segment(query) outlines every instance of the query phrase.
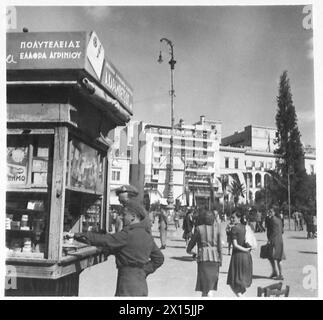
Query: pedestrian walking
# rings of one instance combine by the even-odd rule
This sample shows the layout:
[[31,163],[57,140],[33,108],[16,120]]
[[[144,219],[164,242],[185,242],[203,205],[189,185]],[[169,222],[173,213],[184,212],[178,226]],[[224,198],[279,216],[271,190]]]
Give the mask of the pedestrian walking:
[[155,222],[155,216],[154,211],[150,210],[148,215],[151,227],[152,228]]
[[313,227],[312,228],[313,234],[313,238],[316,238],[317,236],[317,218],[315,214],[313,214],[312,223]]
[[213,296],[213,291],[217,290],[219,274],[219,269],[222,263],[222,243],[220,225],[215,219],[214,213],[208,210],[202,209],[199,216],[200,225],[195,228],[194,233],[187,246],[187,253],[192,254],[192,250],[197,244],[197,278],[195,291],[201,291],[203,296]]
[[232,243],[232,228],[233,228],[235,224],[235,220],[233,215],[231,215],[228,223],[226,229],[227,241],[228,251],[228,255],[232,254],[231,253]]
[[307,239],[311,239],[312,237],[313,224],[313,220],[312,216],[310,212],[307,212],[304,218],[306,226],[307,234]]
[[303,231],[304,229],[304,216],[302,212],[300,210],[299,213],[300,215],[299,220],[300,230]]
[[252,269],[253,271],[251,252],[250,254],[251,248],[246,246],[245,242],[246,226],[247,221],[242,214],[237,212],[233,213],[233,217],[235,225],[232,229],[232,235],[233,249],[229,267],[227,279],[227,283],[231,288],[234,293],[239,297],[246,292],[246,288],[250,287],[252,282]]
[[174,222],[176,230],[180,227],[179,220],[180,216],[179,218],[179,213],[176,209],[174,212]]
[[[268,244],[270,247],[270,255],[269,260],[272,267],[272,273],[269,278],[273,278],[277,280],[283,280],[281,260],[286,259],[284,251],[283,238],[282,236],[283,232],[282,222],[279,216],[279,214],[275,215],[275,211],[272,207],[269,211],[267,232]],[[276,267],[277,264],[277,269]]]
[[[280,211],[279,215],[277,216],[281,219],[282,225],[282,233],[284,233],[284,216],[283,211]],[[300,212],[299,214],[299,228],[300,226]]]
[[294,220],[294,230],[297,231],[299,230],[299,212],[296,210],[293,214],[292,216]]
[[263,218],[262,219],[262,214],[258,209],[256,212],[256,225],[255,232],[264,232],[265,230],[262,224]]
[[162,206],[159,210],[159,225],[160,239],[161,245],[160,249],[166,249],[167,241],[167,225],[168,227],[167,213],[166,209]]
[[114,234],[100,234],[92,232],[69,234],[68,237],[74,237],[77,241],[85,242],[91,245],[103,247],[108,250],[108,254],[114,254],[116,258],[116,265],[118,272],[116,291],[115,296],[148,296],[148,290],[146,278],[164,263],[164,257],[154,241],[149,229],[143,221],[146,215],[144,208],[137,201],[129,200],[122,210],[122,217],[124,222],[124,226],[123,230]]
[[185,239],[187,245],[189,241],[192,236],[193,228],[194,228],[193,211],[192,209],[188,209],[188,210],[183,220],[183,227],[182,225],[183,231],[183,239]]

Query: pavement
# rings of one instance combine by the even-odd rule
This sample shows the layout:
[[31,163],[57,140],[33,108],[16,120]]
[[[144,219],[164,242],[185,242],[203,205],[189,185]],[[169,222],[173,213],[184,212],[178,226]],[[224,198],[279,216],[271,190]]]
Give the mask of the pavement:
[[[149,297],[154,298],[162,297],[175,298],[196,298],[201,296],[201,292],[195,292],[195,288],[197,269],[197,263],[186,253],[185,242],[182,238],[182,230],[178,228],[177,232],[174,228],[168,233],[167,248],[162,251],[165,257],[165,262],[156,272],[148,277],[148,283]],[[317,239],[306,239],[306,231],[293,231],[285,230],[283,237],[286,258],[283,262],[283,273],[284,277],[283,286],[287,285],[291,287],[289,297],[308,298],[318,296],[317,281]],[[112,255],[106,262],[91,267],[83,271],[80,276],[79,297],[114,297],[117,275],[117,271],[115,265],[115,260]],[[278,282],[268,278],[271,273],[271,268],[268,260],[260,259],[260,246],[267,242],[266,233],[256,233],[256,237],[258,242],[258,248],[252,252],[253,264],[253,281],[251,286],[247,290],[243,297],[250,298],[257,297],[257,287],[263,287]],[[236,298],[234,294],[226,283],[227,275],[231,256],[227,255],[227,247],[225,242],[223,253],[223,262],[220,271],[218,286],[218,290],[214,292],[214,298]],[[153,235],[157,244],[160,245],[157,222],[153,227]],[[224,223],[221,229],[225,230]]]

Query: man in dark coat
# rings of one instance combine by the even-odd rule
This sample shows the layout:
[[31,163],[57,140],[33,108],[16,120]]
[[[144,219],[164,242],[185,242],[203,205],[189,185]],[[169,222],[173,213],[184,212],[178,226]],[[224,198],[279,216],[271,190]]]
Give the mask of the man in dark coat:
[[185,240],[187,245],[192,236],[193,232],[194,225],[193,214],[193,210],[189,209],[186,214],[183,221],[183,226],[182,226],[184,233],[183,232],[183,237]]
[[137,202],[133,200],[128,200],[123,209],[122,216],[124,222],[124,226],[123,230],[114,234],[100,234],[91,232],[74,234],[74,238],[79,241],[89,243],[87,244],[103,247],[108,250],[109,254],[114,254],[116,258],[116,266],[118,270],[118,276],[115,296],[148,296],[148,290],[146,277],[162,265],[164,261],[164,257],[154,241],[149,229],[143,221],[146,215],[142,206]]
[[[282,222],[279,217],[275,216],[275,212],[273,208],[269,210],[267,225],[267,233],[268,243],[271,248],[271,256],[269,259],[273,270],[270,278],[273,278],[277,280],[283,280],[281,260],[285,259],[284,249],[283,242],[283,236],[282,238],[283,231]],[[277,264],[279,275],[277,272],[275,261]]]

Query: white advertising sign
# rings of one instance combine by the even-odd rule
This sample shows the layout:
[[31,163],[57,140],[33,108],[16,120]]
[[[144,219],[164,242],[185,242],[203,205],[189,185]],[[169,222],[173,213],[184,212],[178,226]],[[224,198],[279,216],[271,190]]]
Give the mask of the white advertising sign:
[[99,80],[101,78],[101,74],[103,65],[105,52],[103,47],[95,32],[93,31],[90,38],[87,49],[87,56],[91,65],[93,68]]

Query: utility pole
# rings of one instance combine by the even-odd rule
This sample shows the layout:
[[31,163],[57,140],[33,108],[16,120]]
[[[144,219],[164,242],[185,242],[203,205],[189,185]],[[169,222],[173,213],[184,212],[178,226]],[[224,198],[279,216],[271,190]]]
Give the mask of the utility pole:
[[[169,212],[173,212],[174,206],[174,201],[173,188],[174,184],[173,179],[173,167],[174,159],[173,161],[174,152],[173,147],[174,141],[174,99],[175,95],[174,84],[174,70],[176,62],[174,59],[174,52],[173,47],[174,47],[172,42],[166,38],[162,38],[159,42],[166,42],[166,43],[170,48],[170,54],[171,58],[169,62],[171,71],[171,88],[170,92],[171,100],[171,125],[170,146],[170,150],[169,173],[169,183],[168,181],[169,187],[167,200]],[[161,51],[159,57],[158,61],[160,64],[163,60],[162,59]]]

